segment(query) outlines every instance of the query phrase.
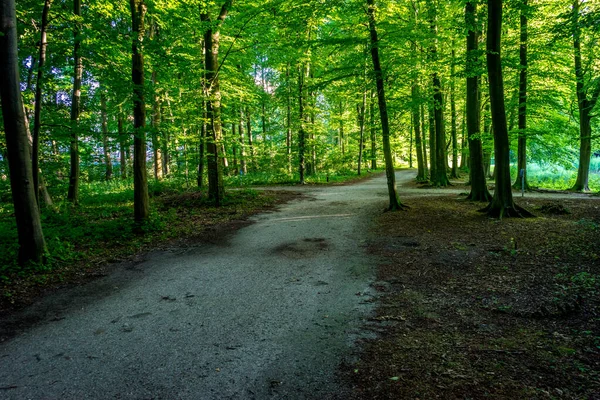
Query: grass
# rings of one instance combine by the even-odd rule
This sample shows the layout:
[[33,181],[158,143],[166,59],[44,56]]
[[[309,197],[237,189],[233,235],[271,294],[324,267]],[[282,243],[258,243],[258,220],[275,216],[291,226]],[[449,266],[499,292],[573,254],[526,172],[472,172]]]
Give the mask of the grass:
[[[576,180],[577,174],[577,170],[568,170],[561,166],[553,165],[542,165],[531,163],[527,164],[528,182],[530,186],[546,189],[557,190],[566,190],[572,187]],[[590,189],[593,191],[600,191],[600,159],[593,159],[590,169],[589,182]],[[515,165],[511,169],[511,176],[514,182],[518,173]]]

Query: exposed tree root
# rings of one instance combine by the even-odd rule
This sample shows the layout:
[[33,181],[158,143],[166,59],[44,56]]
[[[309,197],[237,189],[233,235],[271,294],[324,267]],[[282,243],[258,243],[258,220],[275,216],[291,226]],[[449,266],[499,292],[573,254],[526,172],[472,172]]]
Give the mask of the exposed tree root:
[[466,200],[474,202],[491,202],[492,198],[492,196],[489,191],[486,188],[484,191],[480,191],[474,192],[473,189],[467,197]]
[[489,205],[484,208],[479,210],[479,212],[486,213],[489,217],[501,219],[505,218],[535,218],[535,215],[523,208],[513,203],[512,206],[501,206],[495,205],[493,201]]

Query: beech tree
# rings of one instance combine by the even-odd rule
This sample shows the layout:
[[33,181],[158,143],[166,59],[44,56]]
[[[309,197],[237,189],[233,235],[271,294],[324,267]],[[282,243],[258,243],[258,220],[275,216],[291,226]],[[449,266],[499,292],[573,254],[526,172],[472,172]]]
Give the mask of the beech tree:
[[396,187],[395,172],[394,165],[391,152],[389,122],[385,94],[383,73],[379,56],[379,41],[376,28],[375,11],[375,7],[374,0],[367,0],[367,13],[369,26],[371,45],[371,53],[374,71],[378,102],[382,129],[382,141],[385,160],[385,164],[389,202],[388,211],[402,210],[404,207],[399,201]]
[[32,261],[37,262],[42,261],[46,248],[35,192],[38,188],[34,185],[30,155],[31,151],[27,135],[26,120],[20,86],[16,15],[14,0],[2,0],[0,4],[0,99],[2,103],[2,113],[3,117],[13,202],[17,227],[19,246],[18,262],[22,265]]
[[504,86],[501,59],[502,0],[488,0],[488,15],[486,48],[487,52],[487,63],[489,86],[492,120],[494,129],[495,181],[495,187],[494,194],[489,206],[484,209],[490,216],[502,218],[507,217],[514,217],[531,216],[528,212],[515,204],[513,200],[510,173],[509,145],[508,130],[504,100]]
[[479,37],[479,33],[477,17],[477,3],[474,1],[467,1],[465,8],[465,17],[467,29],[466,54],[466,121],[469,152],[469,166],[471,190],[467,198],[472,201],[489,202],[492,198],[487,188],[483,158],[483,150],[481,138],[481,113],[480,76],[482,68],[478,47]]
[[145,32],[144,20],[146,12],[146,6],[143,0],[130,0],[132,27],[132,71],[133,93],[134,137],[134,219],[137,225],[142,223],[149,217],[149,200],[147,179],[146,158],[146,115],[144,95],[144,61],[142,49],[142,43]]

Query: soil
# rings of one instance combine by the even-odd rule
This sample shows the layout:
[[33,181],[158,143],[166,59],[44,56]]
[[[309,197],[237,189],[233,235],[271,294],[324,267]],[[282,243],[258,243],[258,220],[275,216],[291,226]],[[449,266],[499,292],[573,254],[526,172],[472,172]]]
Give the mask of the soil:
[[383,295],[376,314],[368,326],[379,333],[377,339],[364,341],[360,360],[342,367],[356,399],[522,399],[600,399],[600,201],[596,196],[562,193],[526,193],[524,198],[514,193],[516,203],[538,216],[532,219],[491,219],[478,212],[484,205],[463,201],[468,189],[461,181],[446,189],[424,188],[411,182],[405,182],[400,188],[401,200],[411,206],[410,211],[384,214],[377,219],[368,249],[382,259],[377,275]]

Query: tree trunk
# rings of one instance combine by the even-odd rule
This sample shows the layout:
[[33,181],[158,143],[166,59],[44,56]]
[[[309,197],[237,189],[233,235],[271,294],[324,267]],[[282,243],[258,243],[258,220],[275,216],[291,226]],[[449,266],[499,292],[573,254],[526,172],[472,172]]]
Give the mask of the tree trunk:
[[257,161],[255,155],[255,150],[253,144],[252,123],[250,111],[250,107],[246,107],[246,129],[248,137],[248,144],[250,152],[250,160],[252,167],[253,172],[258,170]]
[[[231,126],[231,146],[232,154],[233,170],[235,176],[239,175],[238,163],[237,156],[237,144],[236,123],[232,121]],[[234,111],[233,109],[234,113],[235,115],[235,109]]]
[[458,152],[457,121],[456,103],[455,96],[455,59],[454,40],[453,42],[452,50],[451,71],[450,93],[451,111],[451,128],[452,150],[452,161],[451,178],[456,179],[458,178],[458,167],[459,169],[458,160]]
[[218,208],[221,204],[223,199],[224,193],[223,170],[220,162],[222,141],[221,108],[221,95],[220,91],[218,69],[219,69],[218,58],[220,39],[220,27],[227,15],[228,9],[231,5],[231,1],[227,1],[222,7],[216,24],[212,23],[207,10],[201,10],[201,21],[211,23],[204,35],[205,53],[205,63],[207,90],[208,97],[207,102],[208,138],[207,148],[208,164],[209,197]]
[[[35,192],[36,199],[39,203],[40,182],[39,171],[39,143],[41,124],[42,94],[42,90],[44,71],[44,67],[46,58],[47,40],[48,16],[52,0],[45,0],[42,14],[42,18],[40,31],[39,54],[38,58],[36,88],[35,93],[34,116],[34,126],[32,138],[32,181]],[[30,71],[34,70],[31,67]]]
[[527,24],[527,14],[528,0],[522,0],[520,20],[520,62],[519,85],[518,127],[519,131],[518,138],[518,155],[517,170],[518,172],[516,180],[513,186],[516,189],[520,189],[529,190],[526,171],[527,167],[526,147],[527,143],[527,82],[528,76],[527,43],[528,39]]
[[580,143],[579,164],[576,182],[570,190],[575,191],[589,191],[589,171],[591,160],[591,146],[592,142],[591,111],[595,106],[600,96],[600,78],[596,78],[595,87],[589,100],[586,92],[584,70],[582,65],[581,46],[581,29],[579,23],[579,17],[581,0],[573,0],[572,12],[574,47],[575,71],[577,86],[576,85],[580,123]]
[[[444,112],[444,102],[439,75],[437,71],[432,74],[433,96],[433,110],[435,126],[435,142],[432,140],[432,165],[431,183],[435,186],[444,187],[448,185],[446,148]],[[431,19],[430,21],[432,34],[434,38],[434,43],[430,50],[432,62],[437,65],[437,35],[436,14],[435,5],[431,5]],[[433,166],[435,163],[435,169]]]
[[152,116],[151,120],[152,124],[151,138],[153,154],[153,158],[154,176],[155,180],[160,180],[163,176],[163,162],[161,138],[160,132],[161,110],[161,99],[156,88],[157,84],[157,76],[156,71],[153,71],[151,75],[152,79],[153,92]]
[[202,188],[204,184],[204,170],[205,164],[206,142],[207,131],[206,116],[206,105],[204,101],[202,101],[201,109],[202,117],[202,122],[200,128],[200,137],[198,153],[198,160],[197,187]]
[[[74,39],[74,47],[73,51],[74,65],[74,71],[73,88],[70,119],[71,123],[70,162],[70,167],[69,186],[67,199],[74,204],[78,204],[79,198],[79,176],[80,172],[78,146],[78,139],[81,93],[81,85],[83,69],[80,52],[81,42],[81,37],[80,33],[81,27],[79,20],[77,20],[74,25],[73,33]],[[81,0],[74,0],[74,14],[77,18],[81,18]]]
[[374,95],[371,91],[369,104],[370,114],[370,133],[371,151],[370,155],[371,163],[371,169],[376,171],[377,167],[377,156],[376,152],[377,150],[376,131],[375,118]]
[[385,94],[384,89],[384,81],[379,56],[379,42],[376,29],[375,12],[374,0],[367,0],[367,8],[371,45],[371,53],[375,76],[382,129],[382,138],[385,162],[389,201],[388,211],[393,211],[405,208],[399,201],[396,187],[395,172],[390,143],[390,135],[389,124]]
[[481,114],[480,77],[478,71],[481,65],[478,47],[479,35],[476,14],[476,1],[472,1],[467,2],[465,9],[465,15],[466,25],[468,29],[466,61],[467,80],[466,81],[466,122],[470,161],[469,168],[469,176],[471,187],[471,191],[467,198],[468,200],[480,202],[489,202],[492,198],[487,188],[484,164],[483,148],[481,138]]
[[109,181],[112,177],[113,171],[109,145],[108,134],[108,118],[107,113],[106,98],[103,92],[101,95],[101,119],[103,143],[103,149],[105,165],[105,179]]
[[290,63],[288,62],[286,66],[287,95],[287,99],[286,130],[286,145],[287,165],[288,173],[292,173],[292,134],[291,109],[292,111],[291,102],[292,96],[291,92],[292,88],[290,76]]
[[46,251],[46,247],[40,219],[39,208],[36,201],[35,192],[37,188],[33,184],[33,179],[31,159],[31,150],[27,134],[24,109],[20,87],[19,66],[15,4],[14,0],[5,0],[0,3],[0,96],[6,141],[11,186],[18,237],[19,248],[18,261],[21,266],[31,262],[41,262]]
[[367,96],[366,89],[363,92],[362,103],[357,105],[357,111],[359,127],[359,145],[358,164],[357,173],[359,177],[361,174],[361,170],[363,154],[364,140],[365,121],[366,107],[366,94]]
[[298,166],[299,174],[299,184],[305,184],[305,162],[306,140],[306,136],[304,124],[305,124],[304,117],[304,84],[305,68],[304,64],[299,65],[298,82],[298,98],[299,116],[298,116],[300,124],[298,136],[299,137],[298,144],[298,152],[299,162]]
[[246,175],[248,171],[247,170],[246,154],[245,149],[244,137],[244,133],[243,112],[240,106],[238,131],[239,135],[240,159],[240,175]]
[[422,138],[422,146],[424,177],[424,181],[427,181],[429,176],[428,156],[427,150],[428,144],[426,132],[425,127],[425,110],[423,102],[421,102],[420,109],[420,114],[421,120],[420,122]]
[[436,144],[435,121],[435,114],[433,105],[430,103],[428,106],[428,121],[429,143],[429,170],[430,180],[433,180],[436,175]]
[[146,134],[145,130],[146,122],[146,116],[144,94],[144,63],[142,49],[142,41],[144,37],[144,19],[146,11],[146,6],[143,0],[130,0],[130,5],[132,17],[132,71],[133,93],[134,137],[134,166],[133,170],[134,180],[134,220],[136,224],[140,224],[147,220],[149,216],[149,200],[147,180],[146,157]]
[[421,136],[421,124],[420,107],[419,102],[420,100],[418,83],[418,79],[415,79],[412,86],[411,91],[412,100],[413,104],[412,109],[412,116],[415,138],[415,142],[417,157],[417,176],[416,178],[417,182],[422,182],[427,180],[424,167],[423,148]]
[[121,179],[127,179],[127,146],[128,148],[126,134],[123,126],[124,122],[121,110],[119,110],[118,121],[118,133],[119,141],[120,163],[120,167]]
[[530,214],[513,203],[510,173],[509,145],[508,130],[505,109],[501,57],[502,0],[488,0],[487,61],[492,122],[494,129],[495,173],[495,189],[493,199],[485,210],[490,216],[499,218],[508,217],[518,217],[529,216]]

